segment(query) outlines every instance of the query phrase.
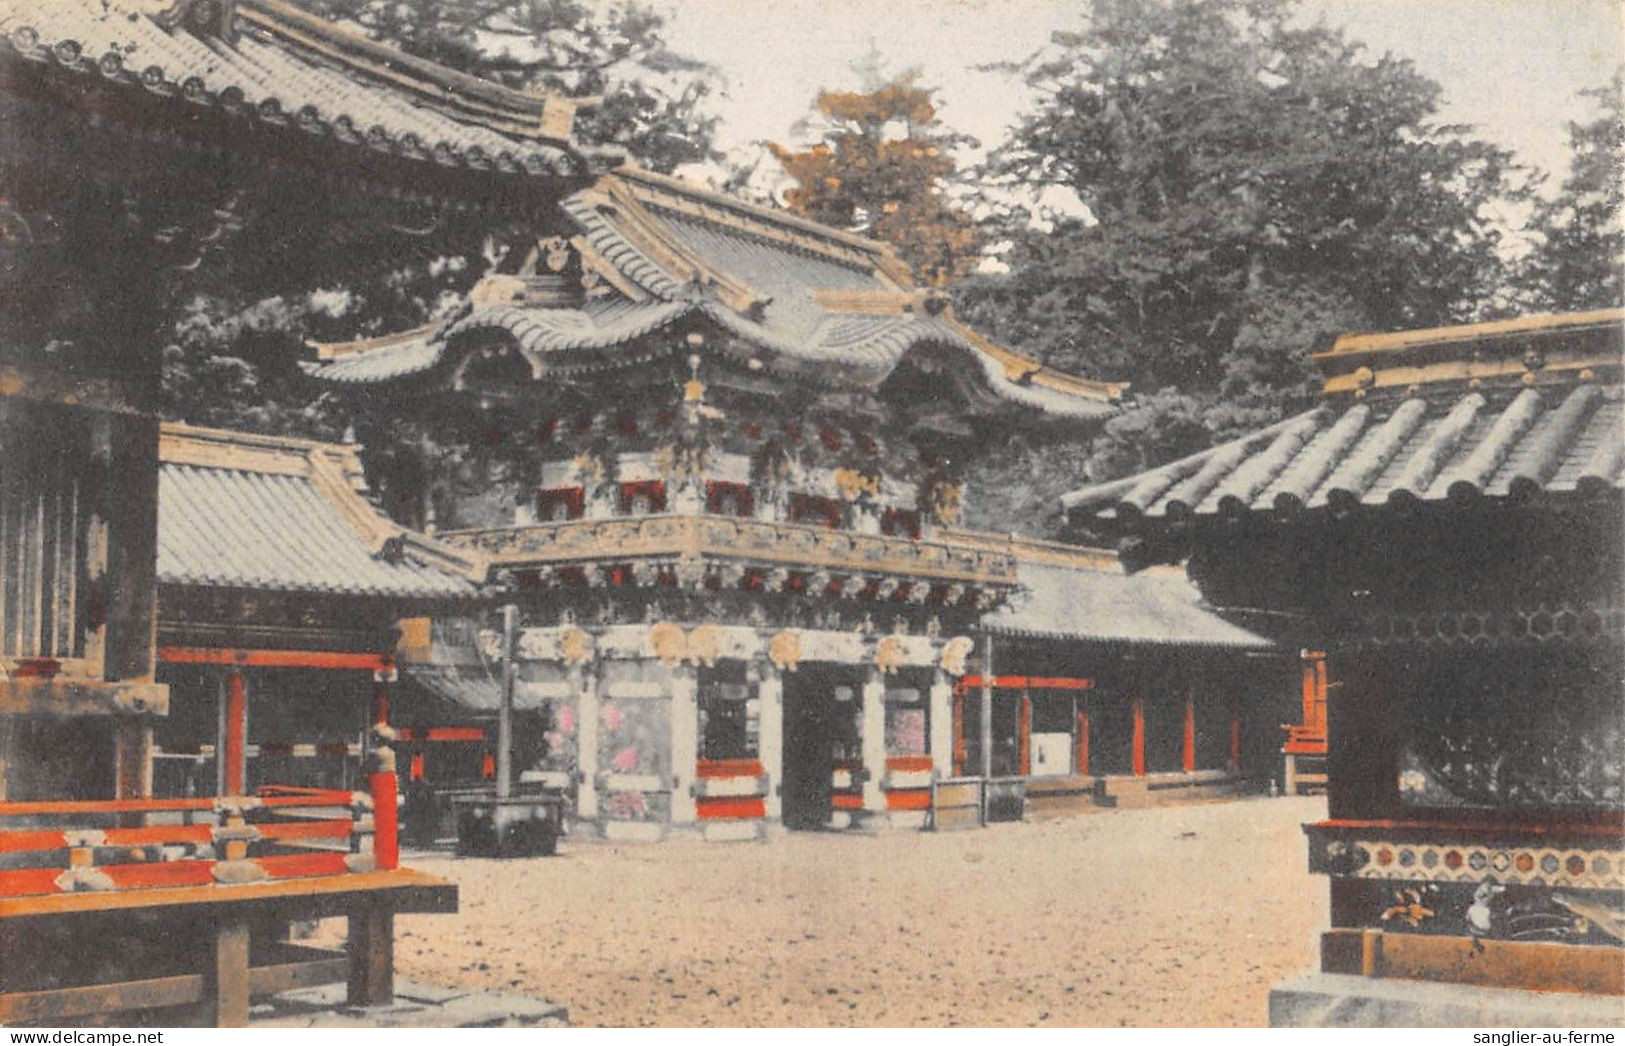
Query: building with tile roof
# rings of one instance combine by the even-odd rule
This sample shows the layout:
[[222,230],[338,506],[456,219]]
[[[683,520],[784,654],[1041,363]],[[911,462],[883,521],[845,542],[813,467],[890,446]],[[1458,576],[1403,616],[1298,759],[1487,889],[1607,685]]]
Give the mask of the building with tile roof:
[[[397,866],[388,740],[417,741],[386,723],[396,614],[467,603],[475,579],[461,572],[462,557],[380,520],[356,493],[353,454],[192,431],[164,437],[185,460],[161,466],[156,408],[168,311],[196,273],[225,265],[244,294],[301,294],[401,258],[474,254],[493,229],[534,222],[617,158],[572,140],[573,101],[520,94],[384,48],[275,0],[0,0],[0,117],[10,148],[0,187],[0,531],[0,843],[35,866],[0,875],[0,928],[19,938],[44,925],[73,943],[0,968],[0,1023],[106,1018],[112,1009],[188,1006],[198,1021],[228,1026],[246,1022],[250,993],[289,975],[309,985],[334,979],[333,959],[249,968],[277,951],[275,919],[339,913],[351,918],[351,1001],[372,1004],[391,997],[393,912],[455,909],[455,887]],[[338,807],[325,822],[268,825],[288,796],[246,796],[252,735],[275,726],[322,728],[349,714],[338,735],[258,738],[256,773],[294,773],[287,760],[323,763],[339,790],[301,792],[297,803]],[[165,749],[179,733],[214,739],[216,772],[192,777],[193,795],[165,775],[202,755]],[[77,847],[67,874],[68,841],[150,818],[128,847]],[[353,852],[301,853],[302,840],[343,837]],[[373,775],[335,753],[365,745]],[[93,985],[80,958],[93,951],[105,960]],[[171,509],[160,547],[160,499]]]
[[[1270,1003],[1274,1023],[1315,1023],[1355,1011],[1410,1025],[1510,1019],[1539,998],[1550,1020],[1616,1012],[1624,989],[1618,907],[1625,880],[1625,712],[1620,685],[1625,663],[1625,425],[1621,392],[1625,310],[1613,309],[1398,333],[1347,335],[1315,358],[1325,376],[1319,405],[1268,429],[1147,473],[1073,492],[1064,499],[1073,527],[1092,539],[1115,539],[1133,565],[1183,560],[1205,597],[1276,640],[1326,651],[1322,720],[1293,732],[1299,742],[1316,726],[1325,751],[1329,819],[1307,826],[1311,869],[1329,878],[1332,925],[1322,936],[1318,971],[1277,986]],[[1437,990],[1419,995],[1403,982],[1430,981]]]
[[647,371],[652,355],[686,356],[685,336],[704,329],[712,338],[703,355],[721,355],[718,364],[746,365],[764,381],[805,382],[837,392],[874,393],[901,372],[942,374],[940,396],[971,414],[1020,413],[1086,422],[1112,415],[1124,386],[1065,375],[997,344],[956,320],[945,298],[915,285],[911,274],[886,245],[650,172],[621,166],[563,202],[574,234],[550,240],[524,258],[519,272],[491,277],[454,315],[420,330],[370,340],[317,345],[318,360],[306,367],[319,380],[345,386],[420,383],[510,398],[518,393],[512,378],[558,384],[624,369]]
[[[349,788],[359,781],[362,737],[395,680],[400,621],[432,613],[467,612],[487,601],[480,590],[489,570],[483,560],[398,526],[367,502],[357,446],[165,423],[161,428],[158,503],[158,678],[171,688],[169,716],[155,728],[158,790],[165,794],[194,794],[218,787],[223,795],[267,784]],[[391,712],[406,751],[422,751],[410,738],[411,728],[466,726],[467,716],[446,717],[444,709],[402,708],[397,701]],[[218,742],[226,733],[222,695],[232,693],[243,704],[243,753],[229,774]],[[477,749],[461,755],[476,768],[486,745],[480,728]],[[475,734],[463,729],[456,738],[467,742]]]

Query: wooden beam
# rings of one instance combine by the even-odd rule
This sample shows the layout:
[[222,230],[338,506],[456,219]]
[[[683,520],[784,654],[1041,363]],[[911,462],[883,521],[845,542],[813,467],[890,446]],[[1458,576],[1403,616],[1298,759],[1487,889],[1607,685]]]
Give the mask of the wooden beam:
[[203,664],[248,667],[310,668],[322,669],[379,671],[394,668],[395,660],[392,654],[360,652],[252,649],[166,646],[158,649],[159,662],[179,664]]
[[1330,930],[1322,935],[1322,966],[1324,972],[1537,991],[1625,995],[1625,970],[1616,947],[1548,942],[1516,941],[1430,934],[1397,933],[1351,928]]
[[193,974],[69,988],[0,994],[0,1025],[69,1023],[68,1019],[92,1014],[109,1015],[132,1010],[194,1004],[203,1001],[205,990],[205,977]]
[[249,968],[249,987],[251,996],[267,996],[302,988],[347,981],[350,961],[346,955],[336,953],[330,958],[281,963]]

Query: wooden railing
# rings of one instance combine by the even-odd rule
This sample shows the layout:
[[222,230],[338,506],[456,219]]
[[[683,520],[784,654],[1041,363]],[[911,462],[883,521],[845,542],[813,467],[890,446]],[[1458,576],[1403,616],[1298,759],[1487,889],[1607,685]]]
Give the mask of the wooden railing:
[[0,802],[0,898],[201,886],[342,875],[395,868],[398,863],[394,774],[373,774],[370,792],[273,787],[252,796],[81,801]]

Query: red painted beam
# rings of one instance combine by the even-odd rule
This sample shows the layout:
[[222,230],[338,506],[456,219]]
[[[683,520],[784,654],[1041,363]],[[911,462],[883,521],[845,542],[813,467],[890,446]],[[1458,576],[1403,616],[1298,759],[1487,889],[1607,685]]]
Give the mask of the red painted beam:
[[765,773],[765,768],[758,759],[703,759],[696,762],[696,776],[705,779],[723,779],[741,777],[759,777]]
[[888,810],[925,810],[930,808],[930,791],[926,789],[891,790],[886,793],[886,805]]
[[396,664],[392,654],[355,652],[210,648],[198,647],[159,647],[158,658],[165,663],[223,665],[249,667],[309,668],[344,670],[388,670]]
[[[991,685],[996,689],[1040,689],[1063,690],[1089,690],[1094,688],[1096,684],[1092,678],[1072,677],[1012,676],[994,676]],[[966,691],[984,686],[984,677],[976,675],[968,675],[961,678],[955,689]]]
[[765,800],[759,797],[714,797],[698,799],[696,808],[698,819],[703,820],[719,820],[760,818],[765,816]]

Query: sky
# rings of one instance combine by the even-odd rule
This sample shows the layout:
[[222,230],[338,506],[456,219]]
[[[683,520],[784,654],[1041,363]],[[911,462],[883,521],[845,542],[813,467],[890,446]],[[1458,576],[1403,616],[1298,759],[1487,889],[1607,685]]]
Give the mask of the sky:
[[[1052,31],[1075,24],[1087,0],[680,0],[666,0],[669,16],[667,40],[674,49],[717,65],[728,84],[713,105],[722,118],[718,145],[726,151],[747,150],[758,140],[795,141],[791,126],[808,113],[818,89],[858,87],[851,63],[877,47],[888,71],[919,67],[923,83],[939,87],[940,116],[949,126],[994,145],[1030,98],[1026,88],[1007,74],[975,67],[1022,58],[1044,45]],[[1566,121],[1588,115],[1578,91],[1603,84],[1625,57],[1625,3],[1620,0],[1304,0],[1304,17],[1344,28],[1376,57],[1386,52],[1408,59],[1444,88],[1443,120],[1476,125],[1478,134],[1513,150],[1524,161],[1560,175],[1567,163]]]

